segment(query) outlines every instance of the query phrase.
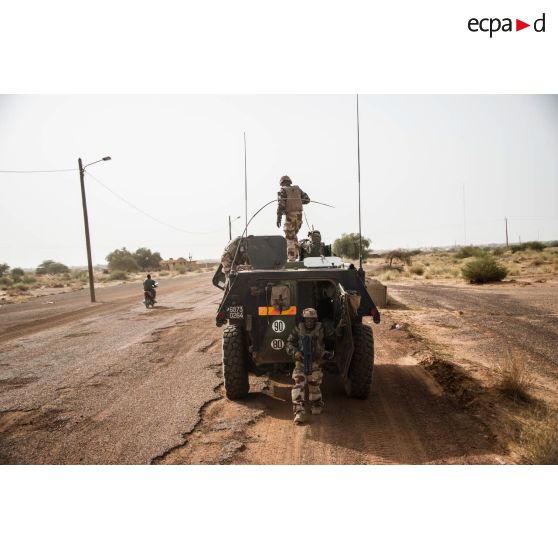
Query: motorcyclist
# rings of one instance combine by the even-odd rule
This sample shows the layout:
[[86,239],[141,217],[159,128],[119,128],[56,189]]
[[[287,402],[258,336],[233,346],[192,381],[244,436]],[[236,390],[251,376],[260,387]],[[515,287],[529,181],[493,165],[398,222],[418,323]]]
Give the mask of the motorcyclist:
[[147,293],[152,298],[153,302],[156,302],[155,298],[156,296],[156,288],[157,284],[156,281],[152,280],[151,275],[147,273],[147,278],[144,280],[143,284],[144,292]]

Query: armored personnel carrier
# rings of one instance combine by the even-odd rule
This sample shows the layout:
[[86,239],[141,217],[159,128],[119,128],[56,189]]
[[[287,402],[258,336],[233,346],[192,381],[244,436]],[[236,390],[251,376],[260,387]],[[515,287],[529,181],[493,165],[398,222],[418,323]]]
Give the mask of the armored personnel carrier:
[[373,373],[374,349],[372,327],[363,323],[363,317],[372,316],[375,323],[379,323],[380,315],[356,270],[347,266],[339,257],[310,257],[298,262],[286,262],[286,239],[281,236],[251,236],[246,239],[247,264],[238,266],[227,281],[220,265],[213,278],[213,284],[225,292],[217,312],[216,326],[226,326],[223,332],[223,370],[226,395],[230,400],[245,397],[249,390],[249,374],[261,375],[292,372],[293,362],[285,350],[288,336],[302,318],[303,309],[311,307],[316,309],[325,334],[326,350],[333,352],[333,358],[326,367],[341,375],[348,396],[364,399],[369,395]]

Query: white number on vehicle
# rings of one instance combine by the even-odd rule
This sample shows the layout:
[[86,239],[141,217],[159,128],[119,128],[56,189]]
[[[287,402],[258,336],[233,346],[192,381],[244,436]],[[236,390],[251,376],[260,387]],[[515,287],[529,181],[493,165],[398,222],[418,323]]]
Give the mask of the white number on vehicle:
[[227,308],[227,311],[229,319],[243,319],[243,306],[232,306]]
[[281,320],[275,320],[272,325],[272,328],[274,332],[279,333],[283,332],[285,329],[285,322]]
[[284,340],[282,339],[273,339],[271,342],[271,347],[276,350],[280,350],[284,348]]

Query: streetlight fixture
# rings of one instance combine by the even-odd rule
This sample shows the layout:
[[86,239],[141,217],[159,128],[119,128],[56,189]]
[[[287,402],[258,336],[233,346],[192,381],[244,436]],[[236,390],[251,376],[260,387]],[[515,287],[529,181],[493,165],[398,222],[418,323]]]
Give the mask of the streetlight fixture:
[[232,240],[232,226],[231,228],[232,222],[233,222],[241,218],[241,216],[239,216],[231,220],[231,216],[229,214],[228,218],[229,222],[229,240]]
[[89,281],[91,302],[95,302],[94,280],[90,241],[88,218],[85,189],[84,180],[84,172],[85,168],[99,162],[112,160],[110,156],[105,156],[103,158],[83,166],[81,158],[78,159],[78,165],[79,167],[81,190],[85,232],[88,267]]

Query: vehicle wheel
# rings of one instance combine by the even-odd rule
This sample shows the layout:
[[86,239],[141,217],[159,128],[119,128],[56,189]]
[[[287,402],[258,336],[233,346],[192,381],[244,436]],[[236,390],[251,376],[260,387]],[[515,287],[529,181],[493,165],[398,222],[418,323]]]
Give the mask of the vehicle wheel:
[[348,373],[348,377],[345,383],[345,390],[348,396],[360,399],[365,399],[369,396],[372,380],[374,361],[374,348],[372,327],[362,324],[356,324],[353,328],[354,351]]
[[244,333],[241,327],[236,325],[228,325],[223,332],[223,370],[225,391],[228,399],[239,399],[245,397],[249,390],[249,386],[248,373],[246,367],[246,353],[244,341]]

